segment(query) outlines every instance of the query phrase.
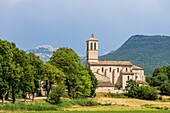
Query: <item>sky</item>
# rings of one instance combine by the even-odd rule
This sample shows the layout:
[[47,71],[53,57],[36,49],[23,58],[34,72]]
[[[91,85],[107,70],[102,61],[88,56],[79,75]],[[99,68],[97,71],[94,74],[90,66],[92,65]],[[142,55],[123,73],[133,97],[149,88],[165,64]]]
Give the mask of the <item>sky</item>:
[[114,50],[118,48],[129,38],[133,35],[139,34],[144,35],[166,35],[170,36],[170,0],[0,0],[0,38],[12,42],[16,43],[17,47],[24,50],[28,50],[40,45],[51,45],[56,48],[63,47],[69,47],[75,50],[78,54],[85,55],[86,49],[86,40],[90,38],[92,33],[99,41],[99,56],[109,51]]

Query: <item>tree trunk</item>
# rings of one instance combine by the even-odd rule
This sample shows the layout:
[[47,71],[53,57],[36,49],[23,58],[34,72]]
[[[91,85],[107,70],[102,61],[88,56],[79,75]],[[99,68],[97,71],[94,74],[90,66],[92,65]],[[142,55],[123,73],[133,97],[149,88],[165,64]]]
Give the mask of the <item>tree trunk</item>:
[[49,83],[48,85],[48,80],[46,80],[46,85],[47,97],[47,101],[49,96],[49,91],[48,87]]
[[5,100],[8,100],[9,96],[9,92],[7,92],[7,94],[5,96]]
[[12,89],[12,103],[15,103],[16,99],[15,96],[15,92],[13,86]]
[[2,97],[2,106],[4,104],[5,98],[5,94],[3,94]]
[[34,102],[35,92],[33,92],[32,95],[32,102]]

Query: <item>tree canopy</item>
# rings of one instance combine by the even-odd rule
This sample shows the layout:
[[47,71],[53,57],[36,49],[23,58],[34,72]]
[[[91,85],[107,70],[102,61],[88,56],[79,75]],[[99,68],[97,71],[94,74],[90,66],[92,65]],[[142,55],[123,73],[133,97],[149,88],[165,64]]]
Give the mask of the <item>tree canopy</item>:
[[55,52],[54,53],[49,62],[50,64],[54,65],[59,69],[60,69],[64,72],[66,76],[65,85],[67,86],[68,94],[70,97],[75,98],[82,97],[91,96],[91,94],[93,94],[96,87],[97,82],[96,81],[94,76],[84,65],[79,62],[80,59],[78,55],[72,49],[68,48],[60,48]]

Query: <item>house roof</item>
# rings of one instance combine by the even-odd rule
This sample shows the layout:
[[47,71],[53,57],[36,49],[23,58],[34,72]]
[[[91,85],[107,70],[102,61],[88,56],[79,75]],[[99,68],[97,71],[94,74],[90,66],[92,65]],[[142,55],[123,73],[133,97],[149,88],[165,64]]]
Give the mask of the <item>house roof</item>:
[[137,83],[142,84],[147,84],[147,82],[146,81],[138,80],[137,79]]
[[132,68],[132,70],[144,70],[144,69],[135,65],[133,65]]
[[98,81],[98,87],[114,87],[114,83],[113,85],[110,81]]
[[90,62],[90,65],[96,66],[100,65],[101,66],[132,66],[132,63],[129,61],[99,61],[97,62]]

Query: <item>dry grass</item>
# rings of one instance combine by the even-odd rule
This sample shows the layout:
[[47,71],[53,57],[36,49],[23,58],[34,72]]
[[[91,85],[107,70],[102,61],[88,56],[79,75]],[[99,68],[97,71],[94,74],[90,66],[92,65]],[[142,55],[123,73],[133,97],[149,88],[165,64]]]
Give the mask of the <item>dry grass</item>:
[[124,98],[113,98],[99,97],[95,97],[97,98],[92,98],[93,101],[97,101],[97,102],[105,104],[108,103],[112,103],[112,106],[92,106],[94,107],[87,106],[89,107],[85,106],[86,107],[79,106],[75,105],[77,106],[72,106],[71,108],[67,108],[64,110],[72,111],[76,111],[74,110],[79,111],[126,111],[133,110],[131,111],[140,110],[154,110],[151,108],[147,108],[142,105],[150,105],[162,107],[168,107],[170,110],[170,102],[153,101],[142,100],[138,99]]
[[160,106],[165,106],[170,107],[170,102],[166,102],[156,101],[150,101],[137,99],[125,98],[108,98],[99,97],[92,99],[92,100],[102,103],[109,103],[121,105],[130,106],[135,107],[139,107],[146,104],[150,104]]

